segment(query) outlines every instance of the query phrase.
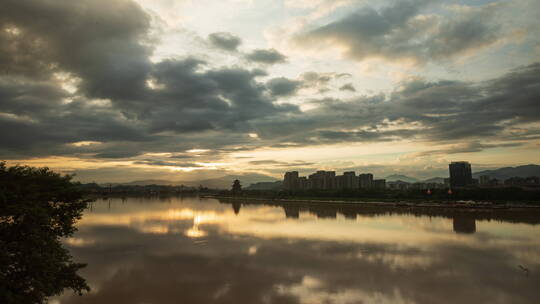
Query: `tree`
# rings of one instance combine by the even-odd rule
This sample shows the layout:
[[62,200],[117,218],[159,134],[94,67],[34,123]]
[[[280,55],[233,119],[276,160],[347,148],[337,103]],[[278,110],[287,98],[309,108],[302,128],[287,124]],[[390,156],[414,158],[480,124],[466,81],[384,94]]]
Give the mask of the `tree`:
[[72,176],[58,174],[47,168],[38,168],[23,166],[6,167],[4,161],[0,164],[0,303],[44,303],[48,297],[61,294],[66,289],[71,289],[80,295],[85,291],[89,291],[89,287],[84,279],[78,275],[77,271],[86,265],[73,262],[69,253],[62,245],[60,239],[72,235],[76,230],[74,224],[81,216],[89,201],[83,198],[83,193],[78,184],[71,182]]
[[242,187],[239,180],[237,179],[235,180],[234,180],[231,191],[234,193],[232,194],[237,194],[241,192],[242,191]]

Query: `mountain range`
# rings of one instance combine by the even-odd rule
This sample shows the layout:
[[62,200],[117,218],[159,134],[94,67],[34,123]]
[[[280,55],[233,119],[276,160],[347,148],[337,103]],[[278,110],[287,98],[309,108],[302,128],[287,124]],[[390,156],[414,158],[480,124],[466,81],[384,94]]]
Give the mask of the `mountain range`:
[[[279,180],[273,177],[261,174],[252,174],[234,175],[228,175],[211,179],[192,181],[179,181],[157,180],[143,180],[126,183],[122,183],[122,185],[149,185],[153,184],[158,185],[181,185],[197,187],[200,185],[210,188],[217,189],[229,189],[232,183],[236,179],[240,180],[242,184],[245,188],[253,184],[252,188],[262,190],[276,187]],[[487,175],[491,178],[495,178],[500,180],[504,180],[513,177],[519,177],[540,176],[540,165],[529,164],[515,167],[507,167],[491,170],[486,170],[473,173],[473,178],[478,178],[482,175]],[[400,180],[405,182],[414,183],[416,182],[439,183],[444,183],[444,177],[434,177],[423,181],[416,178],[398,174],[393,174],[385,178],[387,182]]]
[[[525,165],[513,167],[505,167],[497,169],[479,171],[472,174],[473,178],[478,178],[483,175],[487,175],[491,178],[495,178],[499,180],[504,180],[513,177],[521,177],[540,176],[540,165],[528,164],[530,165]],[[404,175],[395,174],[386,177],[386,182],[392,181],[396,181],[400,180],[406,182],[412,183],[417,182],[421,182],[418,179]],[[444,183],[444,177],[434,177],[429,179],[421,181],[427,183]]]
[[[260,182],[274,182],[279,181],[275,178],[261,174],[245,174],[241,175],[228,175],[211,179],[191,181],[175,181],[154,179],[150,180],[141,180],[125,183],[113,183],[112,186],[119,185],[139,186],[150,185],[165,185],[178,186],[182,185],[186,186],[197,187],[200,185],[213,189],[227,189],[231,187],[233,181],[236,179],[240,180],[243,186],[248,186],[248,185]],[[109,183],[106,184],[108,187]]]
[[530,165],[526,165],[514,167],[507,167],[501,168],[494,170],[486,170],[478,172],[473,173],[473,178],[478,178],[483,175],[487,175],[491,178],[495,178],[499,180],[504,180],[513,177],[524,177],[522,178],[533,176],[540,176],[540,165],[528,164]]
[[419,180],[413,177],[405,176],[406,175],[393,174],[395,175],[390,175],[385,178],[386,182],[401,181],[410,183],[414,183],[419,181]]

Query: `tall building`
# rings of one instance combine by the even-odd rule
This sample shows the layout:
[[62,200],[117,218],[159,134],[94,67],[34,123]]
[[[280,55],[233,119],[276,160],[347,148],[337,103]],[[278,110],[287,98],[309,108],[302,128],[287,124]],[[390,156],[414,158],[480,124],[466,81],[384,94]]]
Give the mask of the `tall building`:
[[361,189],[367,188],[371,188],[373,183],[373,175],[370,173],[366,173],[368,174],[359,174],[359,188],[363,188]]
[[286,190],[295,190],[298,188],[298,184],[299,176],[298,171],[292,171],[290,172],[286,172],[284,178],[283,185],[283,189]]
[[471,166],[469,162],[463,161],[458,162],[453,162],[449,164],[450,184],[451,187],[464,187],[472,184],[472,175]]
[[335,189],[336,187],[335,171],[328,171],[320,170],[322,171],[317,171],[316,173],[309,175],[309,179],[311,188],[314,189],[328,190],[329,189]]
[[338,182],[337,188],[342,189],[358,189],[359,181],[358,183],[358,178],[353,170],[349,172],[344,172],[342,176],[338,176],[337,179],[337,184]]
[[387,180],[383,179],[372,180],[372,188],[379,189],[385,189],[386,187],[386,181]]
[[287,191],[320,190],[343,190],[347,189],[354,190],[361,188],[385,188],[385,180],[373,180],[373,176],[371,173],[363,174],[356,176],[355,171],[344,172],[343,175],[337,176],[335,171],[328,171],[320,170],[306,177],[300,177],[298,171],[292,171],[284,173],[283,185],[283,189]]
[[297,189],[300,190],[304,190],[309,189],[308,185],[308,181],[307,177],[300,177],[298,178],[298,182]]

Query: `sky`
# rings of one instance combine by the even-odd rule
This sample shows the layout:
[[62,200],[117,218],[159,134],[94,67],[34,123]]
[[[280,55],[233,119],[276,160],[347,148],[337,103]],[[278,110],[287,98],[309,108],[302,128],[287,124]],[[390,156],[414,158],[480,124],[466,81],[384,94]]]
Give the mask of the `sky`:
[[473,171],[540,162],[540,2],[536,0],[487,1],[443,0],[219,0],[4,0],[0,12],[0,159],[12,164],[47,166],[57,171],[76,174],[76,179],[85,182],[123,182],[152,179],[183,181],[207,179],[227,175],[257,174],[281,178],[284,172],[296,170],[305,175],[317,170],[371,172],[378,178],[397,173],[419,178],[448,176],[448,162],[466,160],[472,163]]

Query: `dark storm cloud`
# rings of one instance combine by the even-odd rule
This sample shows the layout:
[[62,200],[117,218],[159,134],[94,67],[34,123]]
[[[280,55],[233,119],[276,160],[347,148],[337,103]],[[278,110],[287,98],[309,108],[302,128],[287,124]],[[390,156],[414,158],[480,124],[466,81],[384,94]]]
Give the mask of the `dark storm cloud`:
[[441,143],[449,143],[466,140],[485,140],[489,139],[524,140],[535,138],[539,131],[506,135],[514,128],[519,128],[519,124],[540,121],[540,114],[537,101],[540,95],[540,64],[536,63],[531,65],[519,68],[498,78],[480,83],[448,81],[428,82],[419,80],[403,83],[401,87],[389,96],[379,95],[358,98],[347,101],[327,98],[315,103],[317,107],[297,115],[276,118],[271,121],[259,120],[257,127],[260,138],[289,144],[302,145],[346,141],[383,141],[405,139],[426,140]]
[[[537,99],[540,94],[540,64],[536,63],[528,66],[519,68],[503,76],[490,81],[478,83],[441,82],[433,83],[411,83],[401,92],[392,97],[401,101],[401,107],[402,117],[407,120],[421,122],[425,125],[430,127],[431,136],[440,140],[482,136],[494,136],[514,125],[527,122],[538,122],[540,118]],[[422,109],[421,115],[408,112],[407,109]]]
[[[149,57],[151,49],[143,43],[150,25],[150,18],[137,4],[131,1],[116,0],[48,1],[22,0],[8,0],[3,2],[0,14],[0,27],[4,29],[14,27],[23,34],[6,42],[24,47],[15,51],[32,55],[34,44],[24,44],[19,41],[29,38],[37,41],[39,51],[44,56],[35,56],[38,61],[36,67],[48,68],[54,65],[53,72],[58,70],[72,73],[81,79],[80,90],[90,97],[103,98],[112,98],[114,103],[120,100],[134,98],[145,85],[146,75],[150,69]],[[18,66],[18,55],[12,56],[7,60]],[[43,66],[42,62],[48,62]]]
[[218,33],[213,33],[208,36],[208,38],[211,44],[216,47],[229,51],[236,51],[239,45],[241,44],[242,40],[238,37],[226,32],[216,32]]
[[[290,95],[300,88],[310,87],[324,90],[331,82],[350,76],[346,74],[306,72],[297,81],[279,77],[263,83],[264,71],[239,67],[213,67],[197,58],[169,59],[154,63],[149,60],[152,50],[149,38],[150,18],[137,4],[126,0],[61,2],[47,1],[4,1],[0,13],[0,63],[4,69],[0,75],[0,129],[9,131],[0,133],[0,156],[5,158],[57,155],[71,155],[90,158],[127,158],[150,152],[181,153],[196,147],[210,149],[219,156],[264,146],[287,147],[345,142],[371,142],[410,139],[443,143],[464,140],[468,142],[494,138],[505,142],[538,139],[540,130],[520,124],[540,121],[538,106],[540,64],[519,68],[494,80],[481,82],[438,81],[434,82],[420,80],[404,83],[390,95],[358,96],[349,100],[330,98],[312,101],[314,108],[303,112],[296,106],[277,102],[276,97]],[[367,9],[358,12],[362,18],[349,18],[312,31],[311,35],[343,32],[343,37],[353,37],[352,31],[365,38],[362,47],[368,51],[351,48],[358,56],[376,52],[398,58],[414,54],[417,46],[395,43],[397,35],[405,35],[398,25],[421,22],[415,19],[424,2],[403,2],[379,11]],[[448,57],[477,43],[484,44],[491,40],[486,29],[492,7],[479,7],[466,12],[459,18],[445,20],[448,26],[436,26],[438,40],[420,46],[428,58],[435,58],[428,51],[438,44],[451,46],[448,54],[436,53]],[[285,56],[274,50],[256,50],[246,56],[252,61],[271,64],[285,61]],[[75,92],[65,89],[64,76],[72,80]],[[95,141],[101,144],[85,146],[71,145],[81,141]],[[247,133],[258,133],[258,139],[250,138]],[[462,24],[467,24],[468,32],[462,33]]]
[[62,99],[70,97],[70,94],[59,87],[57,83],[49,81],[21,81],[15,77],[0,77],[0,111],[21,116],[32,116],[36,113],[40,113],[44,114],[53,111],[62,105]]
[[272,95],[277,96],[286,96],[294,94],[297,91],[301,84],[301,82],[292,80],[282,77],[277,77],[279,78],[274,78],[267,82],[266,84],[270,91]]
[[198,71],[198,67],[204,63],[193,59],[187,59],[182,61],[166,60],[156,65],[153,76],[157,84],[162,85],[162,89],[155,90],[152,94],[156,100],[152,107],[139,109],[145,114],[140,118],[150,121],[152,131],[157,132],[162,131],[193,132],[209,130],[241,130],[251,120],[290,111],[297,111],[297,107],[292,105],[276,105],[265,93],[266,87],[255,80],[263,73],[259,70],[246,70],[238,68],[228,68],[209,70],[202,72]]
[[364,142],[375,141],[381,142],[386,141],[391,141],[395,140],[406,139],[418,134],[418,132],[414,130],[406,130],[384,131],[375,130],[371,131],[354,131],[350,132],[336,131],[320,131],[318,134],[318,138],[320,141],[335,142],[355,142],[360,141]]
[[[108,99],[114,104],[121,100],[134,97],[144,86],[146,75],[150,67],[148,57],[151,49],[143,44],[149,25],[149,17],[138,5],[129,1],[90,1],[64,2],[24,0],[20,1],[3,1],[0,16],[0,61],[4,70],[0,76],[0,112],[6,113],[1,120],[2,128],[12,132],[2,132],[2,152],[17,150],[25,154],[42,155],[73,152],[74,148],[60,145],[80,141],[135,141],[148,140],[140,123],[126,121],[120,113],[109,107],[90,104],[86,98],[93,97]],[[57,72],[76,78],[79,94],[72,94],[61,88],[61,80],[53,76]]]
[[95,154],[94,157],[99,158],[108,158],[113,159],[126,158],[138,156],[141,153],[137,151],[105,151],[107,152],[103,152]]
[[356,60],[361,60],[371,57],[382,57],[391,61],[406,59],[411,59],[418,62],[451,58],[472,51],[476,50],[493,43],[501,37],[500,28],[494,20],[494,16],[500,6],[493,4],[475,8],[455,8],[456,12],[449,11],[448,16],[436,15],[428,15],[420,16],[423,10],[435,1],[427,0],[411,0],[407,1],[396,1],[393,5],[377,10],[370,7],[365,7],[336,21],[326,24],[296,35],[294,40],[302,46],[320,48],[322,43],[329,46],[336,44],[345,46],[347,56]]
[[286,61],[287,57],[276,50],[274,49],[256,49],[246,55],[246,58],[251,61],[259,63],[268,64],[272,64],[283,63]]
[[486,149],[496,148],[500,148],[519,147],[524,145],[522,143],[510,142],[506,143],[484,144],[477,141],[473,141],[467,143],[456,145],[446,149],[431,150],[418,153],[415,155],[422,156],[441,154],[452,154],[465,153],[478,152],[482,151]]
[[[19,134],[2,133],[3,144],[1,150],[4,155],[17,151],[32,155],[63,154],[88,151],[101,158],[120,157],[164,149],[171,151],[182,151],[200,143],[200,139],[181,138],[184,133],[232,130],[249,132],[249,122],[254,119],[297,110],[293,105],[276,105],[266,92],[266,87],[255,79],[265,73],[260,70],[245,70],[240,68],[200,69],[205,63],[196,59],[166,60],[154,65],[148,58],[152,49],[147,42],[150,18],[139,6],[129,1],[84,1],[64,4],[38,1],[7,1],[0,13],[1,38],[0,59],[8,71],[0,76],[0,104],[3,115],[0,119],[3,129],[19,130]],[[69,93],[61,87],[63,81],[53,76],[58,71],[76,79],[77,92]],[[65,146],[77,141],[92,141],[107,142],[103,149]],[[208,146],[236,143],[241,136],[235,133],[204,144]],[[142,142],[136,147],[126,147],[124,142]],[[153,81],[155,88],[147,86],[147,80]],[[96,104],[94,98],[103,99]],[[150,140],[152,144],[141,143]]]
[[45,44],[37,37],[22,31],[19,29],[8,25],[4,22],[0,21],[0,74],[8,76],[13,75],[23,75],[30,76],[37,79],[47,79],[54,67],[54,63],[50,62],[48,57],[51,55],[47,49]]
[[140,142],[150,140],[140,124],[128,122],[118,113],[105,106],[91,105],[85,99],[75,98],[52,82],[35,81],[0,78],[0,128],[7,131],[0,133],[0,140],[2,144],[0,151],[17,151],[22,152],[28,156],[35,155],[46,155],[52,151],[59,154],[63,149],[67,154],[76,151],[74,147],[61,145],[82,141],[97,141],[101,142],[114,141],[127,141]]

